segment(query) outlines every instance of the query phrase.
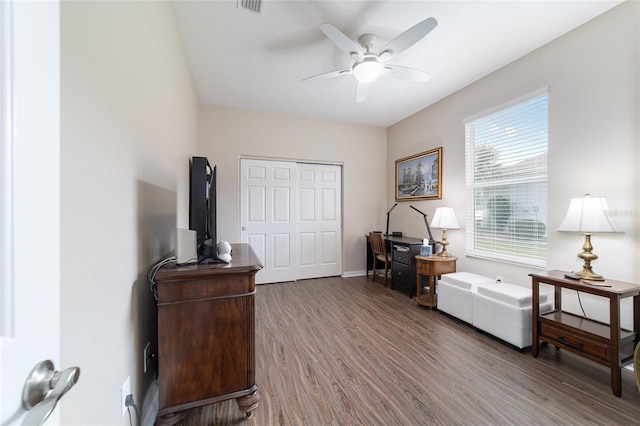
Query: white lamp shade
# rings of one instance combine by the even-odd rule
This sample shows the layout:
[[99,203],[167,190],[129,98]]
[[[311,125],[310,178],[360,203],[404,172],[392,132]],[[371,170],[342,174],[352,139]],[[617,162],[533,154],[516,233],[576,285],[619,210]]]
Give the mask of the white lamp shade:
[[620,232],[618,227],[612,219],[608,215],[608,206],[605,198],[601,197],[592,197],[587,194],[585,197],[572,199],[566,216],[557,231],[563,231],[589,233],[605,233]]
[[440,207],[437,208],[432,221],[431,226],[432,228],[447,229],[460,229],[457,221],[455,215],[453,208],[447,207]]

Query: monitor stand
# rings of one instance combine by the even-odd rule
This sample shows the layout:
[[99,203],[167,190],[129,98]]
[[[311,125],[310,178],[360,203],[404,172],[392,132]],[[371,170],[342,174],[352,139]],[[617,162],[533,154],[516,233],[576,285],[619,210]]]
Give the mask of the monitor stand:
[[216,247],[207,244],[203,244],[199,251],[198,264],[203,263],[209,264],[214,263],[225,263],[225,262],[217,258],[217,252]]

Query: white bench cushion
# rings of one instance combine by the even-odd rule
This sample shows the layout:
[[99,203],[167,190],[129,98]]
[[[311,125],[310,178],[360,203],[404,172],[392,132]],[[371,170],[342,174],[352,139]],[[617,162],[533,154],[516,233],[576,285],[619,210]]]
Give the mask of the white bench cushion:
[[494,284],[495,280],[477,274],[466,272],[454,272],[456,273],[443,274],[440,280],[452,285],[454,285],[466,290],[471,290],[475,285],[482,284]]
[[[532,293],[531,289],[507,283],[499,283],[491,285],[479,284],[477,287],[477,293],[516,307],[524,307],[531,306],[532,297]],[[540,294],[539,298],[540,298],[539,302],[543,303],[547,301],[547,294]]]
[[477,284],[482,283],[488,285],[494,284],[494,280],[477,274],[466,272],[454,272],[456,273],[443,274],[438,282],[438,309],[463,321],[471,324],[473,320],[473,294],[476,290]]

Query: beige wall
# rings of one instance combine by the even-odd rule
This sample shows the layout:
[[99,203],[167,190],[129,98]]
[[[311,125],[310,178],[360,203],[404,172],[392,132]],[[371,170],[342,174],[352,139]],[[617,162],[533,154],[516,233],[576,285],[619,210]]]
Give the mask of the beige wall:
[[373,228],[382,229],[385,210],[385,183],[386,129],[298,118],[282,115],[215,106],[202,106],[200,116],[200,143],[197,154],[207,156],[210,162],[218,166],[218,238],[232,242],[240,241],[239,216],[239,159],[244,156],[262,158],[302,160],[343,164],[343,268],[345,276],[365,272],[365,234]]
[[[610,278],[637,281],[640,277],[638,234],[639,174],[639,145],[640,53],[639,46],[640,2],[627,2],[541,48],[388,129],[387,174],[388,204],[393,201],[394,160],[439,146],[443,146],[443,200],[414,203],[419,208],[432,216],[437,206],[448,205],[454,208],[463,229],[448,232],[449,250],[459,257],[457,270],[467,270],[491,276],[502,275],[508,281],[528,286],[531,268],[464,256],[465,238],[464,222],[469,212],[465,212],[464,149],[464,132],[463,119],[545,87],[549,90],[549,215],[548,219],[549,269],[580,269],[581,261],[575,256],[581,250],[583,236],[556,231],[566,212],[570,199],[588,193],[607,197],[608,203],[625,234],[593,235],[594,252],[601,257],[593,264],[594,270]],[[407,207],[399,207],[397,223],[393,228],[412,235],[424,233],[424,225],[420,217]],[[606,317],[606,310],[599,309],[598,314]]]
[[81,366],[80,381],[61,402],[61,425],[129,425],[129,417],[121,413],[120,389],[127,376],[131,376],[131,385],[137,405],[142,408],[152,381],[153,369],[146,376],[142,371],[142,349],[147,340],[156,345],[155,306],[144,276],[149,266],[173,252],[176,223],[188,224],[188,157],[196,150],[198,102],[170,4],[166,2],[61,2],[61,9],[61,313],[61,366]]

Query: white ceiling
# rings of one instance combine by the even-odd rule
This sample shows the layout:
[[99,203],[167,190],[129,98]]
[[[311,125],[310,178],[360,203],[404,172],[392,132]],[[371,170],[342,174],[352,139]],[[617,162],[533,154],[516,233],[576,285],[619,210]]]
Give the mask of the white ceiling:
[[[545,44],[620,3],[616,1],[297,1],[263,0],[262,15],[238,7],[236,0],[174,1],[174,9],[201,103],[273,112],[386,128]],[[422,40],[392,59],[390,63],[420,69],[433,76],[429,83],[414,83],[383,76],[371,85],[364,103],[355,103],[356,81],[351,75],[330,79],[302,82],[302,78],[350,66],[353,61],[329,40],[320,29],[321,23],[330,23],[354,41],[364,33],[375,33],[379,39],[373,50],[379,49],[402,32],[428,17],[435,17],[439,25]]]

